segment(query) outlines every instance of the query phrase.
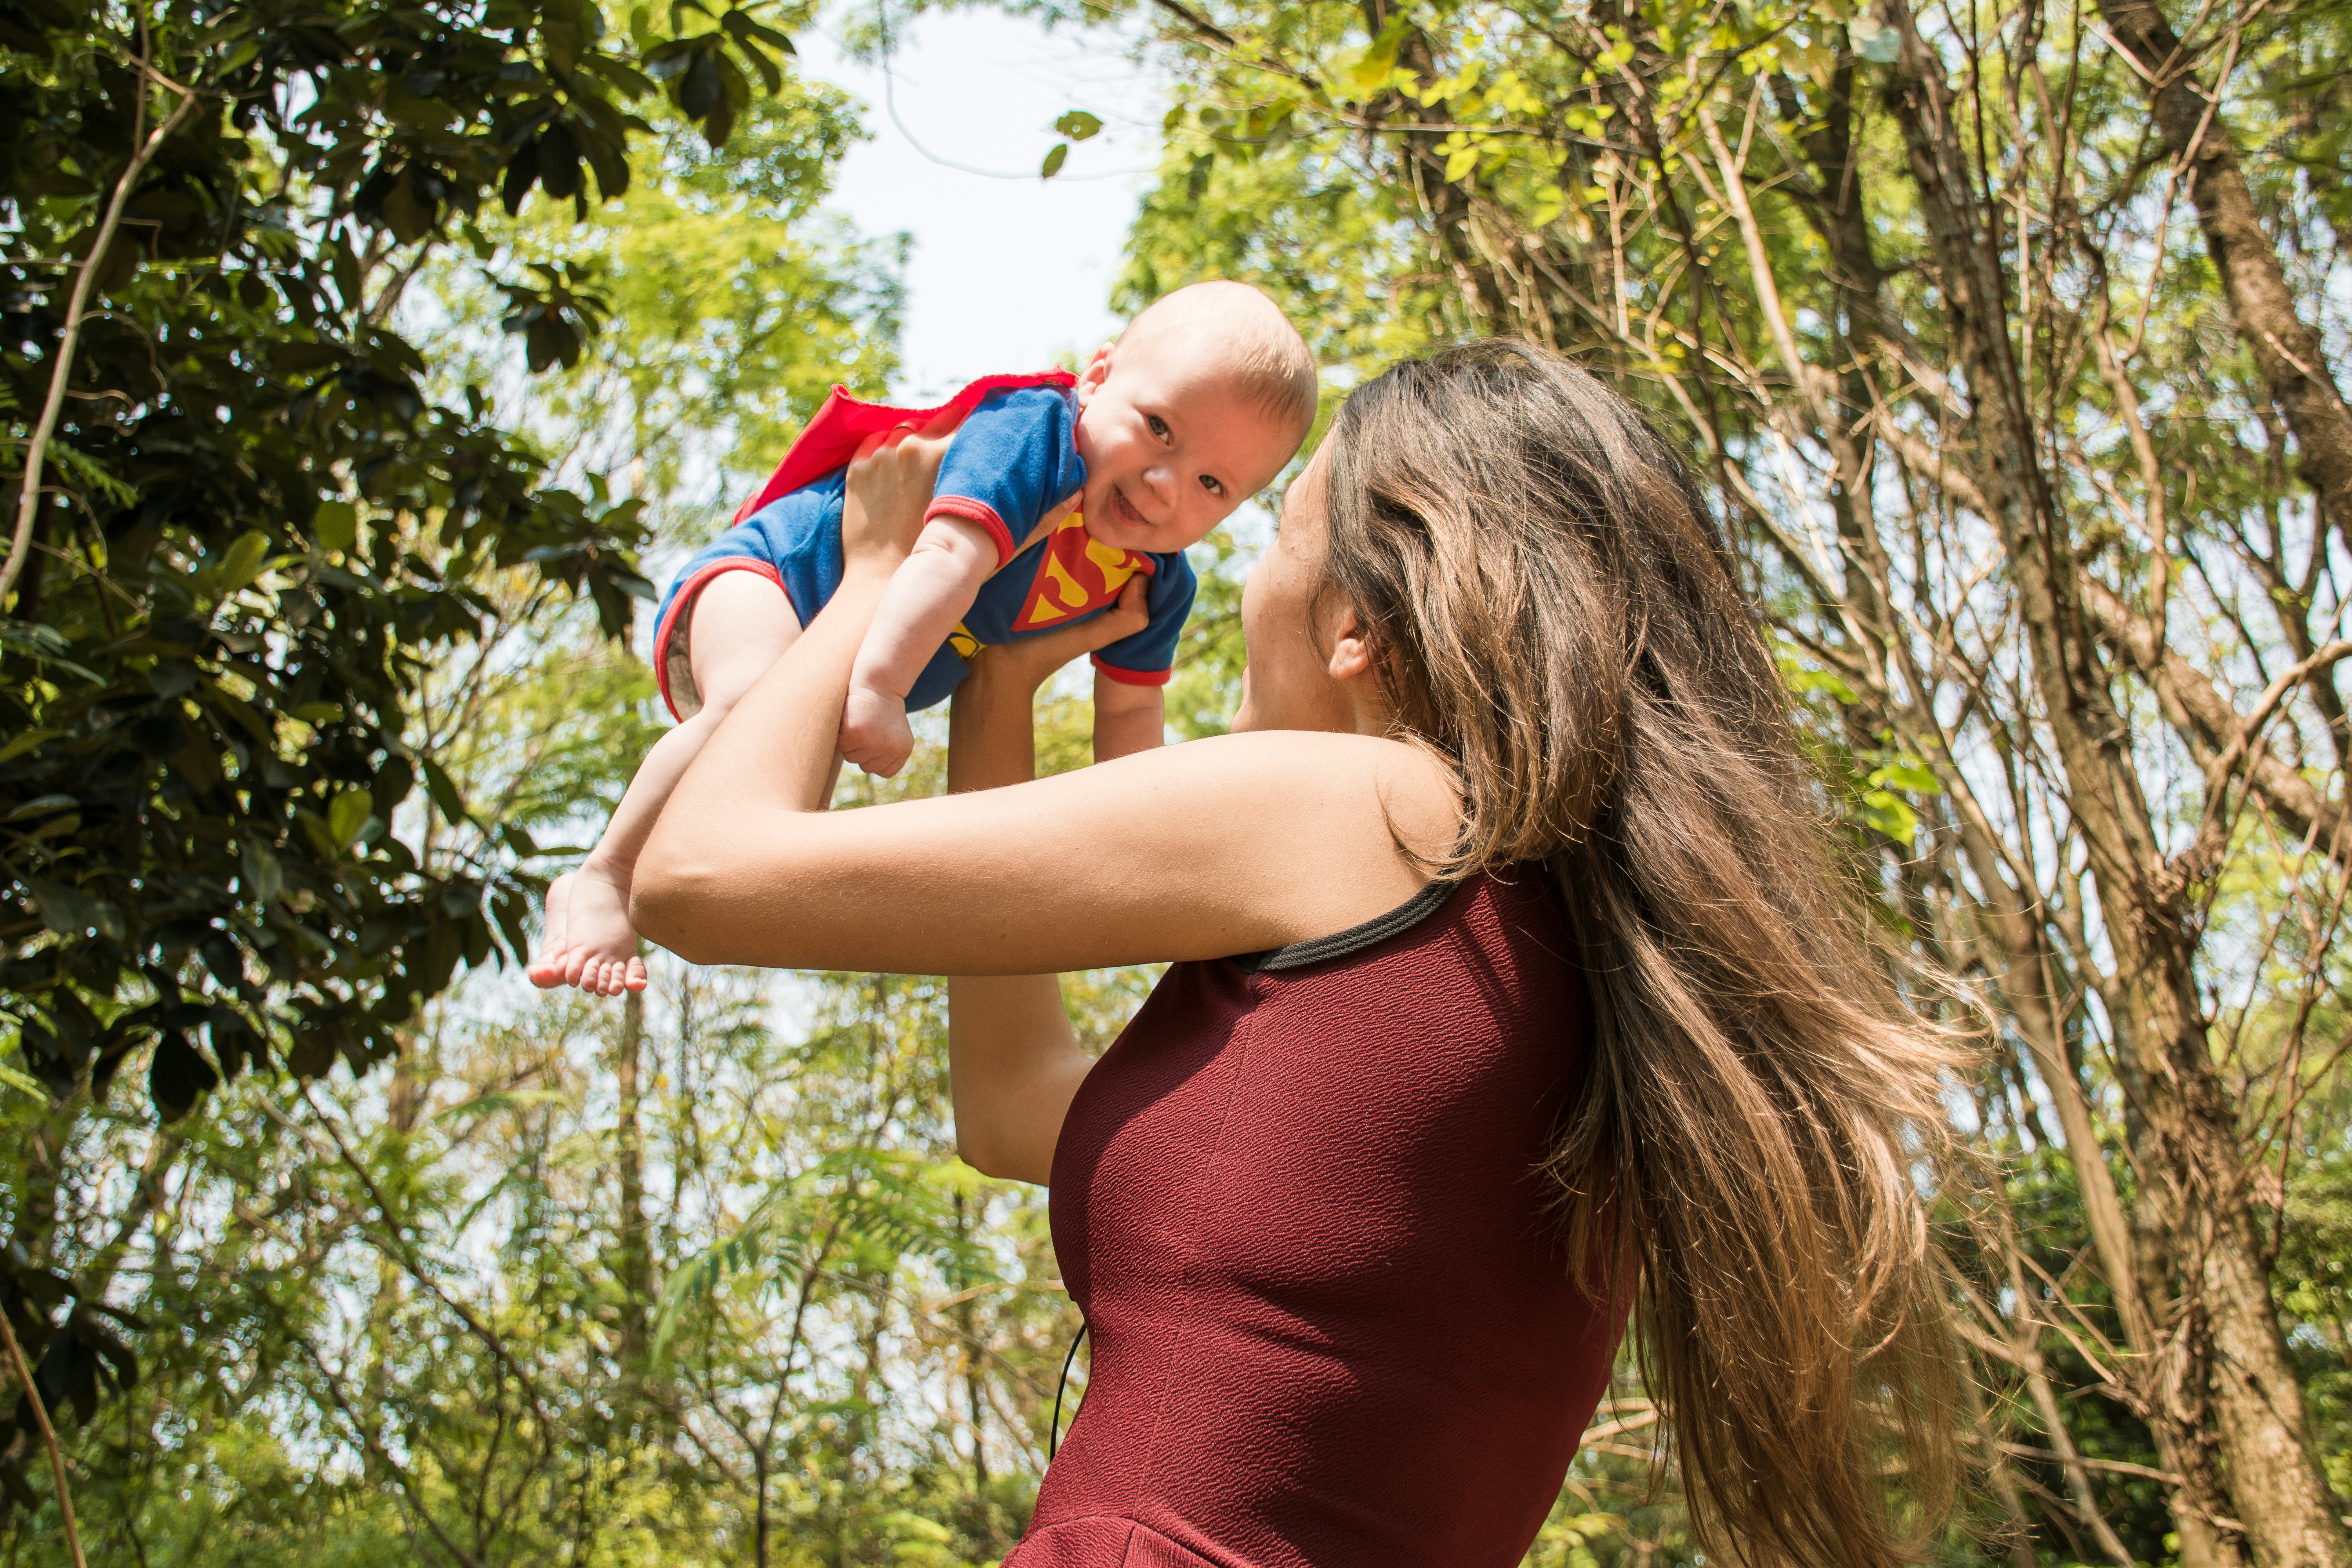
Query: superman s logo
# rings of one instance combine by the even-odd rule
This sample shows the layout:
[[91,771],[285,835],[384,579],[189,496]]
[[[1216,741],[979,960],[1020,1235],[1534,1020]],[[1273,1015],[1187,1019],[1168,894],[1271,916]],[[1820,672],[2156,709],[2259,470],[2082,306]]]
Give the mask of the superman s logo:
[[1082,517],[1074,511],[1057,526],[1041,551],[1041,560],[1029,594],[1013,628],[1017,632],[1045,629],[1114,602],[1129,580],[1139,573],[1154,574],[1157,565],[1150,556],[1106,546],[1085,532]]

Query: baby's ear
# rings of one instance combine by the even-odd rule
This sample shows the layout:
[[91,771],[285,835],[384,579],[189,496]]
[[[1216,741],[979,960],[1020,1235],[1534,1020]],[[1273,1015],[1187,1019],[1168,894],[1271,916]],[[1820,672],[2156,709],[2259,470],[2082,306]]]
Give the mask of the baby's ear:
[[1107,380],[1111,371],[1117,347],[1116,341],[1107,341],[1096,350],[1080,375],[1076,390],[1082,403]]

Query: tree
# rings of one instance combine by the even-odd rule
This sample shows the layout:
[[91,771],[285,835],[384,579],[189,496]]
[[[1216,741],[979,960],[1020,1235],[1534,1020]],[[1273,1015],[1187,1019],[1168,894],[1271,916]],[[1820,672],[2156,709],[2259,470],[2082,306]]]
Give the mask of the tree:
[[[1418,321],[1425,336],[1516,331],[1595,361],[1686,440],[1713,472],[1780,637],[1867,886],[1924,953],[1982,978],[2003,1027],[1963,1129],[2018,1173],[1990,1189],[1953,1176],[1962,1325],[1996,1394],[1978,1436],[2011,1535],[2122,1562],[2176,1551],[2182,1563],[2344,1563],[2352,1554],[2331,1483],[2343,1428],[2314,1429],[2295,1339],[2323,1301],[2277,1272],[2301,1192],[2340,1135],[2343,698],[2347,406],[2329,356],[2342,338],[2343,142],[2314,117],[2341,91],[2347,37],[2342,6],[2207,7],[2179,35],[2156,5],[1832,7],[1158,5],[1150,11],[1186,81],[1128,280],[1135,299],[1211,272],[1259,278],[1360,365],[1368,299]],[[2068,1380],[2102,1392],[2104,1411],[2065,1405]],[[2152,1479],[2170,1517],[2137,1517]]]
[[[47,1103],[16,1138],[2,1311],[34,1356],[44,1405],[91,1414],[102,1384],[128,1385],[135,1364],[107,1288],[190,1132],[158,1132],[137,1170],[91,1169],[88,1121],[124,1064],[143,1050],[153,1115],[173,1125],[245,1068],[279,1064],[300,1079],[384,1060],[458,969],[520,952],[531,842],[514,823],[479,820],[411,724],[435,663],[498,620],[491,584],[523,577],[530,616],[577,597],[614,637],[649,588],[635,568],[643,500],[552,485],[546,453],[505,427],[478,387],[436,395],[431,360],[398,321],[412,282],[462,243],[496,260],[485,223],[542,195],[580,217],[629,186],[635,104],[666,103],[718,147],[753,104],[751,79],[777,92],[790,40],[747,10],[677,6],[665,31],[639,6],[623,33],[579,0],[495,0],[489,5],[16,3],[0,6],[0,199],[9,218],[1,367],[17,506],[0,581],[4,936],[0,976],[28,1086]],[[576,363],[602,308],[584,274],[556,257],[494,279],[531,370]],[[428,856],[392,829],[418,786],[448,829],[472,835],[467,853]],[[61,1232],[61,1212],[113,1184],[114,1239],[90,1252]],[[28,1405],[19,1402],[0,1479],[23,1499]]]

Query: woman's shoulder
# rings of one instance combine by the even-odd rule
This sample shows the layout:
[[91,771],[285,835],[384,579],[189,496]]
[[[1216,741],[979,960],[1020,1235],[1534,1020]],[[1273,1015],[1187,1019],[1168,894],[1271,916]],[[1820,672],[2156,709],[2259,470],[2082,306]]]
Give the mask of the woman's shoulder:
[[1160,755],[1172,773],[1195,775],[1204,789],[1222,797],[1231,791],[1284,805],[1279,816],[1331,824],[1374,821],[1383,826],[1381,848],[1402,848],[1409,858],[1437,859],[1452,851],[1460,828],[1460,800],[1455,774],[1443,758],[1423,746],[1387,737],[1305,731],[1271,730],[1219,735],[1164,749]]

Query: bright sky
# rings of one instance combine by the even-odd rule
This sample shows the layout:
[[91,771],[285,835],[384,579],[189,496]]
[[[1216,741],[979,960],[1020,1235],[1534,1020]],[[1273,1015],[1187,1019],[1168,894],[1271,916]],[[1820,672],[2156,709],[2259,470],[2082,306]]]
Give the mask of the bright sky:
[[[943,396],[981,374],[1045,368],[1063,353],[1087,353],[1118,329],[1107,302],[1139,191],[1147,185],[1167,100],[1162,84],[1123,53],[1112,35],[1057,29],[986,11],[927,15],[897,34],[887,73],[847,57],[832,37],[805,32],[799,38],[801,68],[848,89],[865,104],[872,140],[856,146],[845,162],[834,204],[869,237],[905,231],[913,237],[898,396],[913,403]],[[1068,109],[1087,110],[1105,121],[1099,135],[1074,146],[1065,168],[1050,182],[1036,177],[1041,160],[1058,138],[1051,121]]]

